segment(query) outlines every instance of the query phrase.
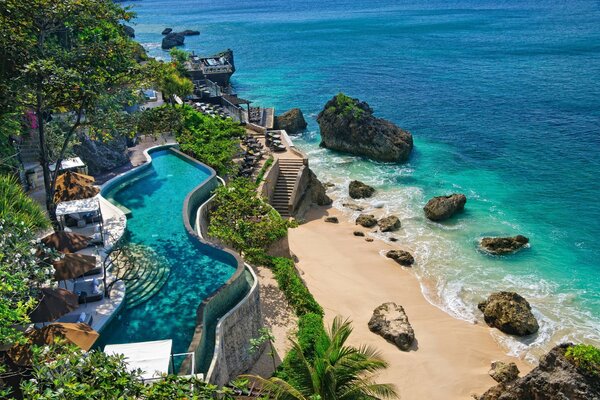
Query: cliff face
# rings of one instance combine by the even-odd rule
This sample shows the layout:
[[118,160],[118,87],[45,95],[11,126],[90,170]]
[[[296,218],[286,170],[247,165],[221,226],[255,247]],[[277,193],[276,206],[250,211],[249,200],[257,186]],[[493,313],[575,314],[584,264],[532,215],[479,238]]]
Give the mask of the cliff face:
[[319,114],[317,118],[321,131],[322,147],[368,157],[374,160],[388,162],[403,162],[407,160],[413,147],[412,135],[408,132],[403,130],[389,121],[375,117],[372,110],[368,104],[340,93],[327,102],[324,108]]

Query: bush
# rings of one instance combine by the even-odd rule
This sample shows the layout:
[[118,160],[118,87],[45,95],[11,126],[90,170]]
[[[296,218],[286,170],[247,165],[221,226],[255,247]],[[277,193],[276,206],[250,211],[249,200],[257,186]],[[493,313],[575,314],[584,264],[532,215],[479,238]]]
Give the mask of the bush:
[[256,179],[254,183],[259,184],[261,183],[263,179],[265,174],[271,165],[273,164],[274,160],[273,156],[271,155],[265,162],[258,174]]
[[271,265],[275,278],[278,283],[279,287],[285,295],[289,303],[294,309],[296,313],[300,317],[308,313],[323,315],[323,310],[306,287],[298,275],[292,260],[285,258],[275,257],[271,259]]
[[574,346],[569,347],[564,356],[573,363],[577,368],[586,373],[593,375],[600,376],[600,349],[599,349],[592,345],[579,344]]
[[271,244],[287,235],[287,229],[294,225],[290,222],[283,219],[274,209],[258,196],[256,190],[257,186],[246,178],[237,178],[229,182],[227,186],[220,187],[215,191],[214,210],[210,212],[208,232],[210,236],[221,240],[237,250],[246,254],[254,254],[266,250]]

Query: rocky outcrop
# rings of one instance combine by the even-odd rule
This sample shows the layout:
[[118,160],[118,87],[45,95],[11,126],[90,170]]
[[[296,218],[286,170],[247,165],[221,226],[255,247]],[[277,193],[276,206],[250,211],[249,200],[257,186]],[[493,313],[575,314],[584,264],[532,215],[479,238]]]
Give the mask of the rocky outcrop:
[[131,38],[135,38],[135,31],[133,27],[127,25],[123,25],[124,30],[126,35]]
[[380,219],[377,223],[382,233],[383,232],[389,232],[398,230],[401,226],[401,223],[397,216],[391,215],[390,216]]
[[324,186],[317,177],[315,173],[309,168],[308,171],[309,177],[296,211],[294,215],[297,218],[301,218],[312,205],[322,206],[331,205],[333,201],[326,193],[326,190]]
[[478,308],[483,312],[485,321],[489,326],[494,327],[508,334],[523,336],[532,334],[537,332],[539,328],[538,322],[531,311],[531,307],[525,298],[514,292],[506,292],[502,291],[490,295],[487,300],[478,304]]
[[172,32],[174,30],[171,28],[165,28],[162,32],[161,34],[164,35],[166,35]]
[[126,139],[122,137],[108,142],[104,142],[92,140],[84,134],[80,139],[80,143],[74,146],[74,152],[87,164],[89,175],[97,175],[109,171],[125,164],[129,161],[127,153]]
[[600,377],[581,370],[564,356],[570,344],[564,344],[555,347],[540,359],[539,365],[525,376],[509,382],[501,383],[485,392],[478,400],[600,400]]
[[413,329],[402,306],[400,306],[393,302],[389,302],[383,304],[375,309],[371,318],[368,324],[369,329],[373,332],[381,336],[390,342],[394,344],[400,349],[404,351],[408,351],[412,347],[415,337]]
[[303,131],[306,129],[307,125],[302,112],[299,108],[294,108],[280,115],[275,117],[275,129],[285,130],[288,134],[295,134]]
[[377,223],[377,219],[372,215],[364,214],[360,214],[355,221],[355,224],[368,228],[374,227]]
[[497,382],[501,383],[505,383],[513,381],[518,378],[519,372],[520,372],[517,366],[514,362],[507,363],[500,361],[496,361],[491,364],[491,368],[488,374]]
[[429,200],[424,209],[425,214],[427,218],[433,221],[439,221],[447,219],[454,215],[456,213],[463,210],[467,200],[465,194],[451,194],[453,195],[435,197]]
[[414,257],[409,252],[402,250],[391,250],[386,253],[386,257],[392,259],[398,263],[399,264],[405,266],[412,266],[413,263],[414,265]]
[[413,147],[412,135],[387,120],[376,118],[368,104],[340,93],[327,102],[317,118],[320,128],[322,141],[320,145],[323,147],[356,155],[363,156],[379,161],[390,162],[403,162],[407,160]]
[[482,249],[491,254],[498,255],[513,253],[519,250],[529,243],[529,239],[527,237],[520,235],[512,237],[486,237],[481,240],[480,245]]
[[185,36],[183,34],[175,32],[172,32],[168,34],[162,39],[162,43],[161,45],[162,49],[170,49],[174,47],[183,45],[185,40]]
[[194,30],[190,30],[188,29],[181,32],[180,33],[185,36],[193,36],[200,35],[200,31]]
[[337,217],[333,216],[334,217],[326,217],[324,221],[328,223],[337,223],[335,224],[339,223],[339,221]]
[[354,199],[369,198],[374,194],[375,190],[374,188],[361,182],[356,180],[350,182],[349,187],[349,193],[350,197]]

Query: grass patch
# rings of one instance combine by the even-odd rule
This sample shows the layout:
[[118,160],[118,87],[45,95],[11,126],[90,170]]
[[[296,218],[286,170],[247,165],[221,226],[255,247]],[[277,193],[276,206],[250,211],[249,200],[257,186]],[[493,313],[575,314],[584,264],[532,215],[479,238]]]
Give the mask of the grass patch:
[[599,349],[592,345],[577,344],[568,348],[564,356],[580,370],[585,373],[596,376],[600,376],[600,349]]

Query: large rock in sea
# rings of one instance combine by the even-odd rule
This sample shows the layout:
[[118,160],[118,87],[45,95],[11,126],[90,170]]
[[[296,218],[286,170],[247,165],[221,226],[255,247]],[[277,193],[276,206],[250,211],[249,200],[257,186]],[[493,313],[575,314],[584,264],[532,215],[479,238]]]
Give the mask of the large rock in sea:
[[400,222],[399,218],[393,215],[391,215],[381,219],[378,221],[378,225],[382,233],[383,232],[389,232],[398,230],[401,226],[401,222]]
[[95,175],[110,171],[125,164],[129,161],[127,145],[127,141],[123,137],[106,142],[92,140],[84,134],[79,143],[74,146],[74,152],[87,164],[89,175]]
[[362,226],[368,228],[374,227],[377,223],[377,219],[372,215],[364,214],[360,214],[355,221],[355,224],[361,225]]
[[483,312],[485,321],[489,326],[494,327],[508,334],[519,336],[529,335],[537,332],[539,328],[538,322],[531,311],[531,307],[525,298],[514,292],[503,292],[492,293],[487,300],[478,304],[478,308]]
[[371,318],[368,323],[368,326],[371,331],[381,336],[390,342],[394,344],[400,349],[407,352],[411,347],[414,341],[415,337],[414,331],[402,306],[400,306],[393,302],[388,302],[381,305],[375,309]]
[[391,250],[386,253],[386,257],[392,259],[398,263],[399,264],[405,266],[410,266],[415,263],[413,262],[415,261],[413,256],[409,252],[402,250]]
[[389,121],[375,117],[372,110],[368,104],[340,93],[327,102],[317,118],[320,128],[322,141],[320,145],[323,147],[356,155],[367,157],[377,161],[392,162],[403,162],[407,160],[413,147],[413,139],[410,133],[403,130]]
[[350,182],[349,187],[349,193],[350,197],[354,199],[369,198],[374,194],[375,190],[374,188],[359,181],[355,180]]
[[166,35],[172,32],[174,30],[171,28],[165,28],[161,33],[162,35]]
[[194,30],[190,30],[188,29],[181,32],[180,33],[185,36],[193,36],[200,35],[200,31]]
[[529,239],[522,235],[518,235],[513,237],[486,237],[481,240],[480,245],[482,249],[489,253],[496,255],[500,255],[504,254],[513,253],[519,250],[529,243]]
[[591,373],[576,366],[565,354],[571,344],[563,344],[555,347],[540,359],[539,365],[526,375],[511,381],[498,384],[479,397],[479,400],[600,400],[600,379],[599,375]]
[[168,34],[162,39],[162,43],[161,45],[162,49],[169,49],[174,47],[183,45],[185,40],[185,36],[180,33],[172,32]]
[[453,195],[435,197],[429,200],[423,209],[427,218],[433,221],[439,221],[447,219],[454,215],[456,213],[463,210],[467,200],[465,194],[451,194]]
[[280,115],[275,117],[275,128],[283,130],[290,134],[295,134],[305,130],[307,125],[302,112],[299,108],[294,108]]

